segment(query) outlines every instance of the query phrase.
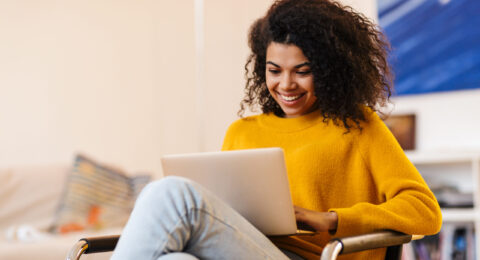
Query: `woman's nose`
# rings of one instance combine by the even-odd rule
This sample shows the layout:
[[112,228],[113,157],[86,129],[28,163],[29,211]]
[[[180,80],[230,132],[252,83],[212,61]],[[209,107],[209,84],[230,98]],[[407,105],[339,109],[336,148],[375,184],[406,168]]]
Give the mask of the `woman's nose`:
[[296,85],[294,80],[290,74],[288,73],[284,73],[286,74],[282,75],[280,82],[279,87],[284,90],[291,90],[296,88]]

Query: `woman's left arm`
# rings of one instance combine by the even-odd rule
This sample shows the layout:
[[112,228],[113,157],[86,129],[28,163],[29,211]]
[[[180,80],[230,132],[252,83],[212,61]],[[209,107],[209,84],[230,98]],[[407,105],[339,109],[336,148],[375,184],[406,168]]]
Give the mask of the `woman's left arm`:
[[338,216],[337,231],[334,235],[341,236],[363,233],[368,233],[379,230],[389,229],[409,234],[430,235],[439,232],[442,222],[440,207],[435,197],[416,168],[409,160],[393,135],[375,113],[371,113],[368,117],[368,123],[364,125],[363,130],[356,140],[358,150],[365,166],[370,173],[371,179],[375,185],[378,198],[383,198],[381,203],[360,202],[347,208],[332,208],[328,211],[335,211]]

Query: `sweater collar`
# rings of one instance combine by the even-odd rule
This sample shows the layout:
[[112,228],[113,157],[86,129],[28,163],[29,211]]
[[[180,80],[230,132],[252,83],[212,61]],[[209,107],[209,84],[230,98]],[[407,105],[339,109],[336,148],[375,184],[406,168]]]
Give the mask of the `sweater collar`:
[[322,122],[323,122],[323,117],[319,109],[314,111],[298,117],[291,118],[287,118],[279,117],[272,113],[262,114],[260,117],[260,124],[265,127],[272,129],[274,129],[279,132],[294,132],[302,130],[313,126]]

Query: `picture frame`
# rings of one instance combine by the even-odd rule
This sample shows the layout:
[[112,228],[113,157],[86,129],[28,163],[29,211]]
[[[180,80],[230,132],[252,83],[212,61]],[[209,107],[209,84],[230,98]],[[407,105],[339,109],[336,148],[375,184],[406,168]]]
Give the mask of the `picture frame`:
[[377,4],[379,24],[392,46],[389,56],[389,62],[395,72],[395,96],[412,95],[451,91],[480,89],[480,27],[480,14],[480,0],[418,0],[413,1],[399,0],[377,0]]
[[416,149],[416,115],[412,113],[408,114],[391,115],[383,121],[390,130],[399,143],[403,150],[407,151]]

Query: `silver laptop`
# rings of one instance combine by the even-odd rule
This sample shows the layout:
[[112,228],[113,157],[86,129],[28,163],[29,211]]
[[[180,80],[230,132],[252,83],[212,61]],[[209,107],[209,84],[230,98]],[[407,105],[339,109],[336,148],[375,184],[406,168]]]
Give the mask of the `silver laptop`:
[[168,155],[161,157],[164,176],[176,175],[190,179],[202,185],[215,194],[238,212],[263,233],[267,235],[285,235],[298,233],[289,186],[284,158],[283,150],[279,148],[264,148],[221,152],[213,152],[186,154]]

